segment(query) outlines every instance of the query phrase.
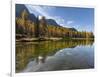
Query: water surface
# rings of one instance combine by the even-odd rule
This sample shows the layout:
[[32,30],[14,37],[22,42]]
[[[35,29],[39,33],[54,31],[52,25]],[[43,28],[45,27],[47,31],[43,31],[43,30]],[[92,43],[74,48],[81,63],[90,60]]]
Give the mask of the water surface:
[[94,48],[93,41],[85,40],[80,40],[76,41],[49,41],[33,42],[17,42],[16,45],[16,72],[28,72],[45,71],[51,71],[62,70],[79,69],[83,69],[94,68]]

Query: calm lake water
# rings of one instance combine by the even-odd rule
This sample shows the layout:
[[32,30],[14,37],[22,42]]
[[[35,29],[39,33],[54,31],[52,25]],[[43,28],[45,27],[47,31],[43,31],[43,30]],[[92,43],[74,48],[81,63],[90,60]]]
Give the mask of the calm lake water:
[[82,41],[49,41],[33,42],[17,42],[16,45],[16,70],[17,74],[19,72],[29,72],[46,71],[51,71],[62,70],[79,69],[83,69],[94,68],[94,48],[93,41],[89,41],[89,40],[84,41],[80,40]]

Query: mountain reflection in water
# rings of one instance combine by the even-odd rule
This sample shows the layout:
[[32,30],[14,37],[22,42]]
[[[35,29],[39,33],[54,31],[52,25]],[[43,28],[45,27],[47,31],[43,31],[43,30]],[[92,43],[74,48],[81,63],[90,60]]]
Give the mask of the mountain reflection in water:
[[49,41],[33,42],[17,42],[16,45],[16,72],[28,72],[45,71],[52,71],[59,70],[76,69],[80,69],[93,68],[94,66],[94,50],[93,41],[85,40],[81,40],[79,41]]

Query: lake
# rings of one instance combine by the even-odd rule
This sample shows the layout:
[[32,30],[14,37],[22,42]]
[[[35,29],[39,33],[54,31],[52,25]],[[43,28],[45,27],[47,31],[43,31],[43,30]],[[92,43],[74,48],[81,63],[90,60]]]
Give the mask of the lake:
[[76,40],[72,41],[48,41],[32,42],[16,42],[16,64],[15,62],[16,66],[16,72],[18,73],[27,72],[31,72],[48,71],[65,70],[81,69],[85,69],[94,68],[94,42],[89,40]]

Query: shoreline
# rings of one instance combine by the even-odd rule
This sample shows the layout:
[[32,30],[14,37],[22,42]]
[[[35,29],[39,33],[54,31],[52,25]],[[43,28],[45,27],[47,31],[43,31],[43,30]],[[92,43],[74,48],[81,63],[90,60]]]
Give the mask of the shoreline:
[[16,42],[29,42],[42,41],[69,41],[73,40],[71,41],[78,40],[89,40],[94,41],[94,38],[71,38],[67,39],[66,37],[66,39],[62,38],[52,37],[48,38],[26,38],[16,39]]

